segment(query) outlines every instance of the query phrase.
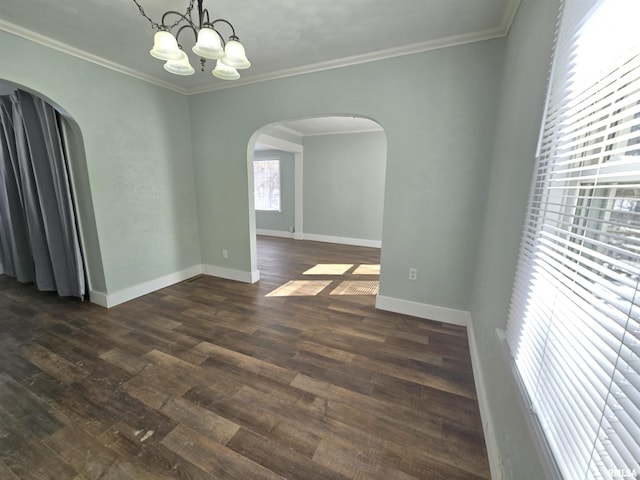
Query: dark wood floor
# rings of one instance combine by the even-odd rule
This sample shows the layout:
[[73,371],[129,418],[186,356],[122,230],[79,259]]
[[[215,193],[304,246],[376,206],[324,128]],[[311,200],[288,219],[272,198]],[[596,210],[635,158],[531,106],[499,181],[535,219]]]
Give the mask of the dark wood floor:
[[315,297],[264,297],[269,292],[292,279],[310,279],[301,273],[318,263],[370,264],[379,262],[379,250],[261,237],[258,248],[261,282],[251,285],[201,276],[108,310],[89,304],[38,292],[0,274],[0,479],[242,479],[487,479],[489,475],[465,329],[373,309],[374,296],[336,296],[329,293],[341,279],[371,279],[348,272],[343,276],[318,276],[334,282]]

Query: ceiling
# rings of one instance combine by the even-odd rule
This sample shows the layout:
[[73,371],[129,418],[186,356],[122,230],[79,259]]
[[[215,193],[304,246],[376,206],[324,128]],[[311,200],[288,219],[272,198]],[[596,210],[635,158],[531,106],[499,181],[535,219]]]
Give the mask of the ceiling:
[[[210,74],[214,62],[209,61],[205,72],[200,72],[198,61],[190,51],[192,44],[185,33],[179,38],[184,50],[188,52],[196,73],[186,77],[169,74],[162,67],[162,62],[153,58],[148,54],[153,42],[153,31],[132,0],[1,0],[0,5],[0,29],[186,94],[196,93],[315,71],[503,36],[507,33],[520,0],[209,0],[204,0],[204,7],[210,11],[211,18],[225,18],[233,24],[252,64],[250,69],[240,71],[242,79],[232,82],[220,80]],[[157,22],[166,10],[186,11],[188,0],[138,0],[148,15]],[[221,27],[221,33],[227,37],[230,33]]]

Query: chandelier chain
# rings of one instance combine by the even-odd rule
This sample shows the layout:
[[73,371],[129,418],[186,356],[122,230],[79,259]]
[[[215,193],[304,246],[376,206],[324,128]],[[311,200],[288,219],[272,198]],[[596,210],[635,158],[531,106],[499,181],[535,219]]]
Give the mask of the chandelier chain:
[[[165,28],[171,30],[179,24],[185,17],[191,19],[191,13],[194,7],[195,0],[190,0],[189,6],[187,8],[186,13],[177,20],[171,25]],[[159,30],[164,28],[161,25],[154,21],[147,15],[142,7],[137,0],[133,0],[139,10],[141,15],[149,21],[153,29]]]

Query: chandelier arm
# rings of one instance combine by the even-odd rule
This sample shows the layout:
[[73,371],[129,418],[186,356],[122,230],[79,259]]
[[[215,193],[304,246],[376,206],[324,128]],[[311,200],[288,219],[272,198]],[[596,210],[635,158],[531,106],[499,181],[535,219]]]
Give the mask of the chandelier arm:
[[177,41],[180,48],[182,49],[182,47],[179,42],[179,37],[181,33],[184,29],[189,29],[193,32],[196,42],[197,40],[197,31],[195,27],[195,26],[190,23],[189,23],[185,25],[184,25],[177,31],[175,35],[176,41]]
[[207,23],[203,25],[211,26],[213,29],[215,25],[215,24],[220,22],[224,23],[231,29],[232,33],[232,39],[237,39],[233,25],[227,20],[222,18],[215,20],[211,22],[207,22]]
[[[209,24],[210,23],[209,18],[209,13],[207,9],[203,9],[200,14],[200,28]],[[206,21],[205,19],[206,17]]]

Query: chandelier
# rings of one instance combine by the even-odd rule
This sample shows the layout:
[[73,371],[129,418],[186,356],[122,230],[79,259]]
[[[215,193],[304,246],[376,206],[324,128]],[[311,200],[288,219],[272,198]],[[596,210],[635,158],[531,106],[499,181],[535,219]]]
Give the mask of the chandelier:
[[[154,45],[150,52],[153,57],[165,61],[164,69],[172,74],[181,75],[192,75],[195,71],[189,62],[189,58],[178,41],[182,33],[186,30],[192,32],[196,42],[192,50],[200,59],[201,71],[205,70],[206,59],[216,60],[216,65],[212,72],[215,77],[225,80],[237,80],[240,76],[237,69],[245,69],[250,67],[250,63],[246,57],[245,50],[235,33],[233,25],[228,21],[222,18],[211,21],[207,10],[202,7],[203,0],[197,0],[198,18],[197,24],[192,17],[195,0],[189,0],[189,4],[185,13],[170,10],[164,13],[161,18],[161,23],[156,22],[149,18],[137,0],[132,0],[137,6],[142,16],[150,22],[153,29],[157,30],[154,36]],[[226,42],[215,25],[225,25],[231,30],[231,34]],[[174,36],[172,29],[176,32]]]

